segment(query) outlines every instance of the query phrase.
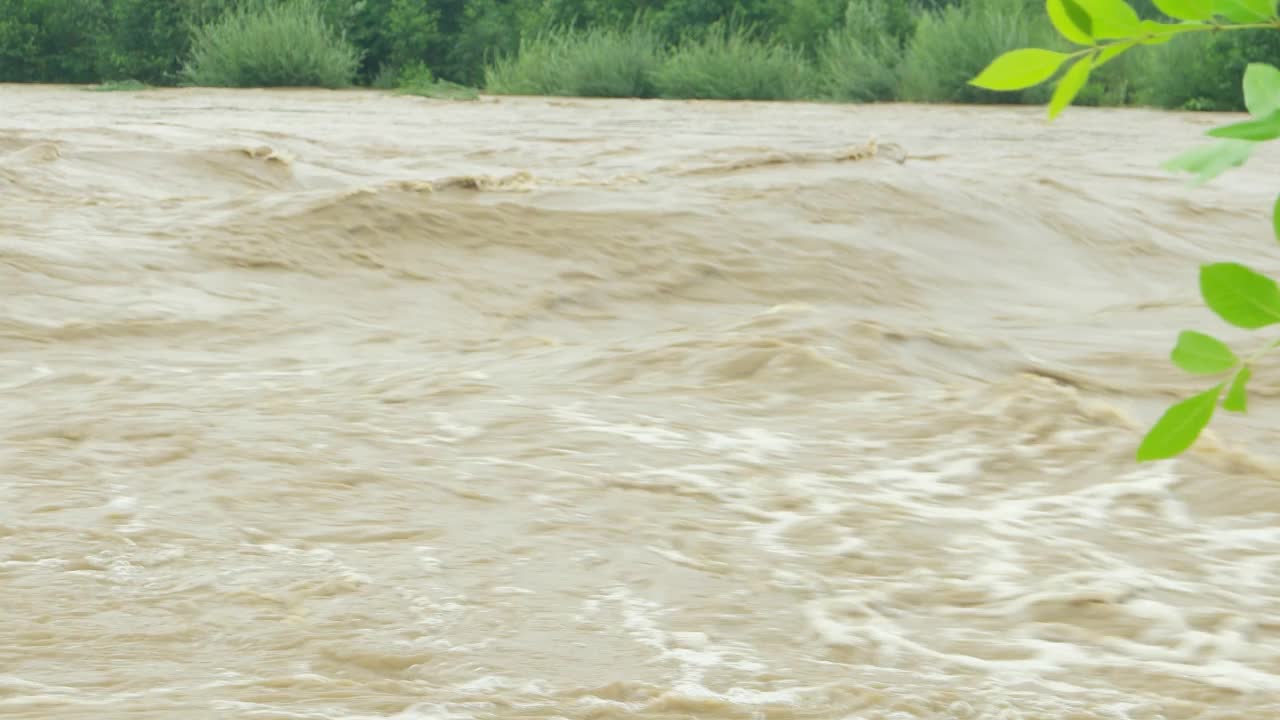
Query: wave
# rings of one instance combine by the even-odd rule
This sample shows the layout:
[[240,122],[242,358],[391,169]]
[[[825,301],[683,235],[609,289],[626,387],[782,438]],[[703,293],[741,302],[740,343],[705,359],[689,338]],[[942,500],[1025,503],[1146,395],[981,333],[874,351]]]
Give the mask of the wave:
[[882,159],[901,164],[905,163],[910,156],[902,146],[894,143],[881,143],[874,140],[866,143],[832,151],[812,151],[806,152],[759,149],[751,151],[746,157],[724,160],[690,168],[669,168],[674,174],[691,176],[727,174],[764,169],[774,166],[791,166],[830,163],[843,163]]

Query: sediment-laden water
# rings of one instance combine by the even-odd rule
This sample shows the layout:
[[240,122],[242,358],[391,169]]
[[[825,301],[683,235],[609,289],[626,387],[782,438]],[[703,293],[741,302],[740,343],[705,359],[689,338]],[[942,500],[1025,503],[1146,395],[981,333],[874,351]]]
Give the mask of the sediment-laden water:
[[1210,383],[1175,371],[1166,354],[1184,326],[1239,339],[1198,303],[1197,263],[1237,259],[1274,274],[1280,266],[1267,215],[1276,191],[1274,150],[1201,189],[1157,167],[1222,117],[1074,108],[1050,127],[1041,109],[505,99],[455,104],[366,92],[169,90],[126,94],[6,85],[0,100],[0,716],[27,719],[444,719],[1249,720],[1280,716],[1280,399],[1274,391],[1280,363],[1262,364],[1249,417],[1224,416],[1184,460],[1138,466],[1135,444],[1163,406]]

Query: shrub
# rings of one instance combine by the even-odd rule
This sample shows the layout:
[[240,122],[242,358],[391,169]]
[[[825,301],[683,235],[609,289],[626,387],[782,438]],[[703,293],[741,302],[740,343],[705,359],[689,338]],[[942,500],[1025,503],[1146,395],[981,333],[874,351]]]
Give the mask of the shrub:
[[[402,68],[394,82],[396,93],[445,100],[477,100],[480,94],[473,88],[438,79],[425,64],[417,64]],[[385,82],[384,77],[380,76],[380,81]]]
[[97,60],[100,39],[106,25],[102,3],[83,0],[0,0],[0,82],[45,82],[88,83],[98,79]]
[[[670,41],[680,40],[709,29],[720,27],[727,23],[748,24],[761,29],[776,28],[780,20],[796,14],[796,0],[664,0],[656,4],[659,9],[654,13],[654,19],[664,38]],[[788,12],[778,13],[779,7],[785,8]]]
[[820,49],[817,62],[819,79],[823,97],[844,102],[867,102],[891,100],[896,97],[898,86],[897,72],[903,49],[888,38],[880,38],[866,42],[843,30],[831,30]]
[[822,94],[827,98],[839,101],[866,102],[895,99],[898,91],[898,72],[903,56],[904,43],[914,31],[914,17],[903,3],[884,0],[853,0],[846,5],[844,26],[829,31],[818,51],[817,64]]
[[107,4],[108,26],[100,37],[102,47],[99,58],[98,76],[107,80],[135,79],[146,83],[173,84],[179,79],[182,60],[189,52],[192,20],[215,9],[208,0],[179,2],[172,0],[109,0]]
[[800,53],[789,47],[757,39],[743,26],[716,25],[699,39],[686,38],[658,69],[655,79],[659,94],[664,97],[733,100],[788,100],[814,96],[812,67]]
[[191,57],[184,69],[185,79],[195,85],[231,87],[315,86],[333,88],[350,86],[360,61],[361,54],[324,20],[319,4],[313,0],[291,0],[280,4],[241,7],[227,12],[222,18],[197,29],[193,35]]
[[457,82],[478,86],[484,84],[486,68],[495,58],[508,57],[518,52],[521,36],[521,6],[501,0],[472,0],[464,6],[462,15],[451,29],[445,57],[439,64],[440,74]]
[[920,13],[918,5],[900,0],[849,0],[845,6],[843,18],[843,28],[865,41],[886,37],[890,38],[901,47],[905,47],[914,35],[919,21]]
[[[1142,98],[1143,102],[1167,108],[1202,110],[1227,110],[1236,111],[1244,109],[1242,86],[1239,79],[1250,62],[1280,63],[1280,32],[1265,30],[1193,34],[1168,43],[1150,48],[1149,71],[1145,78],[1146,92]],[[1178,68],[1178,72],[1170,72],[1168,68]]]
[[831,30],[840,27],[842,18],[847,15],[846,7],[861,3],[857,0],[773,0],[775,16],[765,20],[772,31],[771,37],[794,47],[802,48],[810,52],[816,51]]
[[648,25],[636,23],[623,30],[599,27],[578,31],[562,26],[545,30],[522,40],[517,54],[496,60],[486,71],[486,88],[500,94],[577,96],[584,97],[652,97],[654,93],[653,74],[661,59],[661,42]]
[[397,72],[400,68],[425,62],[429,64],[439,60],[445,47],[440,28],[440,4],[421,0],[321,0],[322,16],[333,25],[343,29],[348,40],[362,51],[358,74],[361,81],[371,82],[382,72]]
[[1009,50],[1047,43],[1052,29],[1042,12],[1033,12],[1024,0],[973,0],[962,5],[952,5],[937,11],[926,12],[921,16],[914,36],[908,45],[900,72],[902,99],[918,102],[953,103],[1038,103],[1047,99],[1047,90],[1039,88],[1017,93],[994,92],[969,85],[969,81],[995,57]]

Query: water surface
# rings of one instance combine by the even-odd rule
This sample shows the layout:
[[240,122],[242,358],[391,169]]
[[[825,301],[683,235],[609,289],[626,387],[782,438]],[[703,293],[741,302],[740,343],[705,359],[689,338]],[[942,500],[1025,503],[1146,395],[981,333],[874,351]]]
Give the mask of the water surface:
[[1132,453],[1163,406],[1211,383],[1173,370],[1166,353],[1183,326],[1239,339],[1198,303],[1196,264],[1237,259],[1276,275],[1280,267],[1269,229],[1275,151],[1198,190],[1157,167],[1223,117],[1076,108],[1048,127],[1042,109],[502,99],[453,104],[367,92],[174,90],[109,94],[9,85],[0,91],[0,714],[8,718],[406,720],[534,718],[915,720],[1241,720],[1280,716],[1280,476],[1274,461],[1277,365],[1262,364],[1249,417],[1223,416],[1186,459],[1138,466]]

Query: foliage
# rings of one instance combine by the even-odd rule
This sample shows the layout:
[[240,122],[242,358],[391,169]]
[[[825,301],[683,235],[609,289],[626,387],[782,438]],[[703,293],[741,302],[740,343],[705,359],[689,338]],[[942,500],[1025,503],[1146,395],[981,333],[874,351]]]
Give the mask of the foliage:
[[821,84],[823,97],[842,102],[868,102],[894,100],[897,93],[897,70],[901,61],[902,48],[890,40],[878,38],[866,43],[845,30],[831,30],[820,50],[817,61],[818,79]]
[[115,0],[107,5],[104,25],[99,41],[97,74],[104,79],[113,80],[130,78],[153,83],[175,82],[181,67],[181,59],[189,50],[191,13],[206,9],[182,2],[158,3],[153,0]]
[[655,81],[660,95],[669,98],[733,100],[790,100],[813,96],[812,67],[799,52],[782,44],[758,39],[746,25],[723,24],[711,27],[701,38],[687,37],[667,58],[656,73]]
[[[639,18],[657,37],[661,53],[699,43],[716,27],[751,27],[754,41],[809,60],[813,76],[805,93],[848,102],[901,98],[971,102],[1042,102],[1048,95],[1039,88],[1017,93],[991,93],[966,83],[979,66],[1031,27],[1031,35],[1019,44],[1070,52],[1070,42],[1040,39],[1053,31],[1035,0],[313,0],[323,18],[361,52],[355,82],[391,89],[402,69],[426,65],[438,79],[474,86],[484,83],[488,68],[517,56],[523,39],[535,38],[553,28],[583,33],[626,30]],[[0,0],[0,82],[96,82],[135,79],[151,86],[183,83],[183,67],[190,64],[194,33],[232,13],[279,7],[293,0]],[[1280,63],[1280,33],[1205,33],[1148,49],[1147,53],[1120,56],[1094,72],[1075,102],[1082,104],[1148,103],[1168,107],[1207,109],[1243,109],[1241,90],[1232,80],[1250,60]],[[1140,19],[1162,18],[1154,0],[1133,0]]]
[[[1151,84],[1168,75],[1162,68],[1168,67],[1159,63],[1149,54],[1122,54],[1100,68],[1096,68],[1090,77],[1089,82],[1076,97],[1074,104],[1086,106],[1114,106],[1151,104]],[[1039,92],[1037,96],[1042,101],[1048,97],[1046,88],[1038,88]]]
[[[1178,72],[1151,72],[1148,76],[1148,88],[1143,101],[1162,107],[1197,110],[1237,111],[1244,109],[1242,89],[1239,80],[1250,61],[1280,63],[1280,34],[1262,29],[1242,32],[1201,33],[1151,48],[1150,53],[1153,65],[1164,68],[1178,68]],[[1123,55],[1116,62],[1122,62],[1129,55]]]
[[689,40],[702,36],[710,30],[730,26],[736,27],[773,28],[779,27],[789,13],[791,2],[780,3],[769,0],[664,0],[655,14],[654,20],[667,39],[675,41]]
[[[1076,98],[1095,70],[1137,46],[1162,45],[1188,33],[1225,30],[1280,29],[1275,0],[1154,0],[1156,6],[1177,23],[1162,23],[1143,18],[1123,0],[1046,0],[1048,14],[1059,34],[1082,49],[1068,52],[1039,48],[1019,48],[1002,53],[970,81],[973,85],[995,91],[1020,91],[1058,77],[1047,109],[1050,120],[1056,117]],[[1171,362],[1188,373],[1218,377],[1215,385],[1168,407],[1144,437],[1136,452],[1139,462],[1173,458],[1191,447],[1212,419],[1219,405],[1227,412],[1247,413],[1247,390],[1257,358],[1280,344],[1277,340],[1242,358],[1223,342],[1208,334],[1190,330],[1181,332],[1170,355]],[[1280,69],[1265,63],[1248,63],[1239,88],[1250,119],[1210,129],[1206,134],[1218,142],[1187,151],[1167,162],[1165,168],[1193,173],[1202,183],[1246,162],[1258,144],[1280,138]],[[1240,263],[1220,262],[1200,266],[1199,291],[1206,306],[1224,322],[1241,329],[1254,330],[1280,325],[1280,284]],[[1272,209],[1272,233],[1280,241],[1280,202],[1278,198]]]
[[1048,33],[1041,17],[1032,11],[1023,0],[972,0],[966,3],[923,14],[907,49],[901,68],[901,97],[908,101],[943,103],[1015,103],[1036,100],[1035,94],[994,93],[966,82],[995,55],[1038,41]]
[[906,10],[905,4],[888,0],[851,0],[846,7],[843,25],[828,31],[817,55],[818,76],[824,97],[839,101],[867,102],[896,99],[898,85],[898,73],[906,41],[914,32],[915,17]]
[[396,79],[396,90],[398,94],[409,95],[445,100],[476,100],[480,97],[478,91],[472,88],[436,78],[424,63],[403,68]]
[[201,27],[194,33],[190,60],[183,71],[185,79],[195,85],[233,87],[314,86],[333,88],[344,87],[351,83],[360,61],[360,53],[323,18],[318,0],[290,0],[280,4],[247,5],[233,9],[219,19]]
[[843,13],[843,27],[867,41],[878,37],[887,38],[901,47],[905,47],[915,34],[921,15],[918,6],[899,0],[848,0]]
[[577,32],[566,26],[554,27],[524,39],[517,54],[500,59],[489,67],[486,78],[486,87],[497,94],[548,95],[564,95],[588,97],[652,97],[654,93],[653,77],[661,58],[661,43],[650,27],[642,23],[636,23],[625,29],[597,27]]
[[368,81],[384,70],[393,72],[403,67],[438,59],[444,42],[440,29],[440,11],[436,2],[427,3],[420,0],[321,0],[318,6],[326,20],[335,28],[342,28],[348,41],[362,52],[357,74],[360,79]]
[[790,46],[812,51],[825,42],[829,33],[847,27],[848,9],[853,6],[872,4],[881,7],[897,7],[908,15],[907,4],[899,1],[891,5],[881,0],[792,0],[787,8],[778,9],[776,19],[767,17],[764,21],[771,30],[771,38]]
[[102,3],[91,0],[0,0],[0,81],[88,83],[98,79],[97,38],[103,33],[107,20]]
[[518,51],[522,27],[529,26],[530,21],[521,19],[522,15],[530,11],[528,7],[504,0],[469,0],[458,17],[446,15],[442,21],[442,33],[447,40],[444,56],[433,62],[433,67],[439,75],[461,83],[476,85],[483,83],[486,65],[499,58],[508,57]]
[[251,0],[0,0],[0,81],[72,82],[76,83],[133,78],[149,83],[172,84],[178,80],[181,63],[189,49],[192,23],[211,20],[236,3]]

